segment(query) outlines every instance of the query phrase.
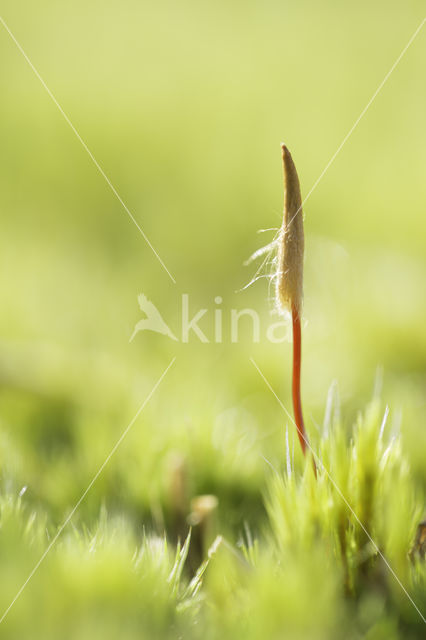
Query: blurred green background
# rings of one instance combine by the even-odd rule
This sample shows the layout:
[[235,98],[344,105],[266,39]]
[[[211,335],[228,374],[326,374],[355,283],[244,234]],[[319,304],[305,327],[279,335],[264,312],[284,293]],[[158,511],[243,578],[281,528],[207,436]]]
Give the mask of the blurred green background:
[[[289,146],[298,169],[303,194],[307,194],[423,18],[422,0],[341,3],[334,1],[151,1],[37,2],[3,0],[0,13],[176,280],[174,285],[2,25],[0,29],[0,180],[1,232],[0,455],[2,494],[14,497],[26,486],[22,502],[46,517],[52,529],[63,521],[172,358],[177,360],[73,518],[71,527],[94,527],[103,506],[139,530],[176,533],[173,523],[173,485],[177,465],[186,478],[187,498],[209,492],[219,497],[218,517],[222,530],[237,538],[246,520],[256,532],[265,516],[262,501],[268,462],[278,468],[284,465],[284,430],[287,418],[249,360],[252,356],[290,409],[291,344],[270,345],[263,329],[260,344],[253,344],[248,324],[237,345],[230,342],[230,309],[253,308],[262,316],[262,327],[276,320],[266,278],[241,291],[257,269],[243,264],[253,251],[272,239],[274,231],[256,235],[259,229],[280,227],[282,202],[281,140]],[[330,385],[337,380],[343,419],[348,428],[379,385],[383,404],[390,406],[390,430],[400,429],[415,484],[426,487],[424,401],[426,349],[425,244],[426,86],[424,82],[426,35],[421,31],[305,205],[305,306],[303,391],[307,428],[312,433],[322,424]],[[142,317],[136,298],[141,291],[152,300],[175,332],[179,334],[181,293],[189,294],[191,310],[210,309],[200,326],[212,341],[202,345],[194,335],[186,345],[146,331],[128,343],[135,324]],[[4,610],[34,564],[13,537],[2,553],[8,559],[0,595]],[[9,615],[16,625],[42,583],[48,598],[48,569],[35,577]],[[223,297],[224,336],[221,344],[213,343],[214,296]]]

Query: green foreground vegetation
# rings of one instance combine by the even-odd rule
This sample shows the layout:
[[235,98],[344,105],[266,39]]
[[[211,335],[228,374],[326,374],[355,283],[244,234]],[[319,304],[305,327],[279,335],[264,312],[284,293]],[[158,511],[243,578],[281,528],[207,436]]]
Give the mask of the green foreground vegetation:
[[[306,195],[423,18],[423,1],[316,2],[146,2],[109,0],[103,3],[5,0],[0,12],[173,275],[173,284],[4,29],[0,25],[0,207],[2,211],[0,349],[0,613],[0,638],[58,640],[197,638],[410,640],[423,637],[426,608],[425,565],[416,532],[425,515],[426,468],[425,461],[426,266],[424,256],[426,183],[424,179],[426,88],[424,81],[425,32],[417,37],[304,207],[306,244],[302,390],[307,431],[317,456],[318,478],[301,456],[293,424],[250,360],[256,363],[286,408],[291,412],[291,343],[271,344],[265,330],[275,318],[266,278],[243,290],[256,268],[243,266],[250,254],[268,241],[281,220],[282,199],[280,141],[291,148]],[[188,294],[191,315],[206,307],[200,326],[210,341],[202,344],[193,333],[187,343],[146,331],[129,340],[141,316],[137,296],[142,292],[153,301],[175,334],[180,338],[182,294]],[[249,318],[242,321],[238,343],[231,342],[230,312],[247,308],[257,311],[261,322],[260,341],[254,342]],[[173,364],[86,495],[86,489],[172,359]],[[214,342],[214,311],[220,306],[223,319],[223,340]],[[50,550],[9,611],[10,605],[46,550]]]
[[[189,533],[175,545],[123,515],[113,514],[103,507],[98,521],[88,528],[84,523],[71,524],[52,548],[40,567],[21,602],[11,610],[5,623],[10,637],[25,637],[31,619],[31,637],[63,638],[262,638],[421,638],[423,622],[419,613],[426,605],[426,574],[422,546],[416,543],[416,526],[421,514],[421,497],[413,484],[398,434],[391,435],[376,399],[358,420],[349,443],[333,410],[315,444],[319,450],[317,478],[309,461],[305,465],[287,449],[287,470],[268,472],[265,493],[266,515],[256,522],[259,530],[253,534],[246,509],[233,508],[243,525],[237,537],[217,519],[218,501],[207,495],[192,501]],[[2,600],[6,600],[53,540],[56,532],[49,518],[25,505],[25,492],[22,497],[3,496],[1,506],[1,528]],[[183,459],[175,458],[170,468],[170,492],[174,499],[162,513],[168,522],[167,533],[177,535],[188,504]]]

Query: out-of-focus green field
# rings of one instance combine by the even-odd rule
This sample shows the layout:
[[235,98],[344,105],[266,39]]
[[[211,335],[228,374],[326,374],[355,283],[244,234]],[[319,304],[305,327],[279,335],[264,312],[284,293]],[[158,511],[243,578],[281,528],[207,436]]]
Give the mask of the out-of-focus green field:
[[[272,240],[274,230],[257,235],[257,230],[280,227],[282,202],[281,140],[291,149],[306,196],[424,17],[421,0],[339,3],[332,0],[196,2],[144,1],[72,2],[4,0],[1,15],[175,279],[173,283],[4,28],[0,24],[0,180],[1,233],[0,452],[1,494],[0,539],[0,617],[173,357],[176,361],[0,626],[0,636],[9,638],[189,637],[207,629],[214,638],[218,612],[237,581],[231,555],[205,571],[215,603],[209,606],[208,592],[189,611],[169,593],[173,548],[195,496],[213,493],[218,499],[213,530],[225,536],[234,553],[247,531],[267,548],[268,529],[264,498],[272,468],[285,469],[285,425],[292,448],[293,427],[251,362],[252,356],[287,408],[291,408],[291,343],[271,344],[266,337],[267,325],[276,321],[267,278],[243,290],[257,268],[243,264],[253,251]],[[424,77],[426,35],[423,29],[416,38],[305,204],[305,303],[303,397],[308,432],[319,442],[330,386],[338,390],[342,430],[350,440],[353,422],[375,393],[389,409],[388,433],[399,433],[420,518],[426,481],[425,378],[426,348],[425,316],[426,88]],[[249,631],[226,618],[221,633],[236,637],[302,638],[339,637],[339,625],[349,620],[354,638],[420,637],[422,621],[394,611],[376,592],[354,602],[336,595],[341,589],[338,575],[322,580],[321,554],[315,545],[277,577],[263,556],[249,592],[259,606]],[[136,297],[142,292],[153,301],[174,332],[180,336],[182,294],[189,294],[191,312],[209,309],[199,324],[211,342],[202,344],[193,333],[188,344],[146,331],[128,341],[141,314]],[[235,345],[230,336],[231,309],[255,309],[261,317],[261,341],[254,344],[248,321]],[[300,597],[312,575],[308,597],[319,627],[305,627]],[[223,341],[214,342],[215,296],[223,298]],[[138,574],[133,553],[144,543],[150,555]],[[200,563],[207,549],[197,552],[193,538],[188,563]],[[402,538],[414,527],[400,515]],[[170,541],[167,553],[158,539],[166,532]]]

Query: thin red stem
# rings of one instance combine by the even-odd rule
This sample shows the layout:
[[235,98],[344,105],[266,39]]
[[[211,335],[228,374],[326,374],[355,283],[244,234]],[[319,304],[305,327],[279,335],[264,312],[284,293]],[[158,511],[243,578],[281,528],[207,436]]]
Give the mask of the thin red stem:
[[[292,307],[293,348],[293,367],[292,394],[294,414],[297,431],[303,454],[306,455],[306,447],[310,448],[307,434],[305,429],[302,410],[301,397],[301,324],[299,312],[293,304]],[[316,466],[313,458],[314,471],[316,475]]]
[[293,343],[293,368],[292,391],[293,405],[294,413],[298,436],[303,453],[305,456],[307,443],[307,436],[304,424],[301,401],[301,390],[300,386],[301,374],[301,324],[299,314],[293,304],[292,309]]

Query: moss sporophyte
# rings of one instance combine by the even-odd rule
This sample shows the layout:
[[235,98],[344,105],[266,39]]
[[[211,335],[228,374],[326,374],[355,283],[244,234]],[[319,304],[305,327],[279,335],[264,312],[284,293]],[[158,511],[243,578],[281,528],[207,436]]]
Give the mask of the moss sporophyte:
[[291,155],[287,147],[281,144],[284,179],[284,197],[283,220],[278,239],[278,249],[276,283],[276,300],[278,307],[281,311],[288,310],[292,316],[293,344],[293,362],[292,395],[294,415],[298,435],[303,454],[306,455],[306,449],[310,448],[303,418],[301,399],[301,320],[303,294],[303,275],[304,239],[302,200],[298,175]]

